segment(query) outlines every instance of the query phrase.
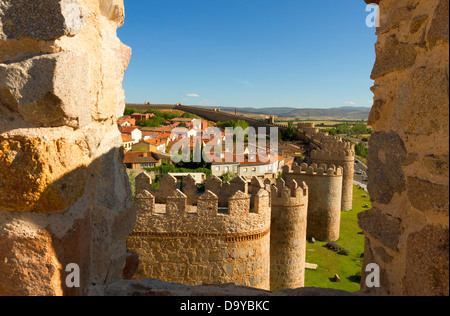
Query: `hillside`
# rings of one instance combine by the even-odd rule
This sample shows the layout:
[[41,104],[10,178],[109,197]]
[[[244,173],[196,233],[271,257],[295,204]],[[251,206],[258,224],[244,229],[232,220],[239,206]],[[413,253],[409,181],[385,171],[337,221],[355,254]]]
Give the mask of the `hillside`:
[[[254,108],[238,108],[239,113],[257,114],[268,115],[274,115],[286,118],[321,120],[338,120],[342,119],[353,120],[367,120],[370,112],[370,107],[346,107],[325,109],[313,108],[306,108],[302,109],[286,107],[282,107],[278,108],[274,107],[272,108],[262,108],[258,109]],[[220,109],[228,111],[234,111],[234,108],[224,107]]]

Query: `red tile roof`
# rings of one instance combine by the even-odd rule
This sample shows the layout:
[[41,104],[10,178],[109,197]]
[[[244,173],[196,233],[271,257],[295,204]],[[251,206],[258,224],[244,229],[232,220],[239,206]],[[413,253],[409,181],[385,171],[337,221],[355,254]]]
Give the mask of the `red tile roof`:
[[130,134],[121,134],[122,140],[124,142],[130,142],[135,141],[128,135]]
[[124,153],[124,161],[122,161],[126,164],[130,163],[134,164],[139,163],[155,163],[159,161],[159,159],[155,159],[154,154],[156,153],[150,152],[130,151]]
[[128,126],[126,127],[119,127],[120,132],[127,134],[127,133],[131,133],[137,129],[139,129],[135,126]]

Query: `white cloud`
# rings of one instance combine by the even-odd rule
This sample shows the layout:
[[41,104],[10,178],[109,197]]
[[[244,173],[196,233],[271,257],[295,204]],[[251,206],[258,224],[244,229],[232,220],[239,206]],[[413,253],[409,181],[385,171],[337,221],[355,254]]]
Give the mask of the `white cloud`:
[[191,97],[197,97],[195,98],[201,97],[197,94],[186,94],[186,96]]
[[239,79],[232,79],[235,81],[241,84],[249,87],[253,87],[253,85],[250,81]]
[[352,101],[348,101],[346,102],[345,103],[345,104],[350,105],[356,105],[356,103]]

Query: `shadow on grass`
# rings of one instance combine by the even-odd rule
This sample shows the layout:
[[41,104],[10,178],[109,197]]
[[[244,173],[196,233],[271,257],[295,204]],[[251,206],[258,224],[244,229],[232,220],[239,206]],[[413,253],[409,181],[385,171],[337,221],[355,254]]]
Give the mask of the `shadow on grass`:
[[347,277],[347,281],[348,280],[351,282],[360,284],[361,282],[361,278],[363,278],[359,275],[355,275]]

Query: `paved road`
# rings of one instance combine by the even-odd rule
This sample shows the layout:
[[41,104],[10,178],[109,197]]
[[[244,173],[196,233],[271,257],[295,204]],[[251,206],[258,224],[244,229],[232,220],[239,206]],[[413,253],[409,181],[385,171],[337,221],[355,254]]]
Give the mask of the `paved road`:
[[367,190],[367,166],[358,160],[357,161],[359,162],[355,162],[355,167],[354,182],[355,184],[360,186],[364,189]]

